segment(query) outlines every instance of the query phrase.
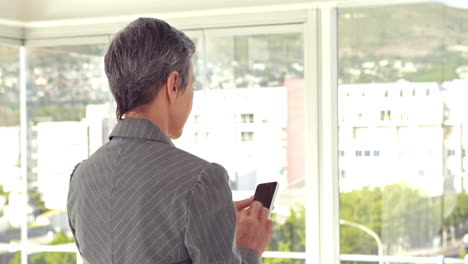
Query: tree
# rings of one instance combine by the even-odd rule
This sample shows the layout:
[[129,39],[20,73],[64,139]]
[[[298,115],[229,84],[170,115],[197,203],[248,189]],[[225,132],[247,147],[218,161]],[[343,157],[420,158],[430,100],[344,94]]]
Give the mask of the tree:
[[[77,260],[76,259],[76,253],[51,252],[45,252],[41,253],[35,254],[29,257],[28,263],[33,264],[75,264]],[[56,234],[54,240],[49,245],[58,245],[62,244],[73,243],[75,239],[68,237],[64,232],[60,232]],[[10,264],[21,264],[21,252],[18,252],[10,262]]]
[[[269,251],[296,252],[305,252],[305,208],[302,206],[296,209],[290,208],[290,214],[282,224],[275,215],[272,219],[275,223],[274,230],[272,236],[272,241],[266,250]],[[301,264],[305,261],[294,259],[274,259],[271,258],[262,260],[264,264]]]

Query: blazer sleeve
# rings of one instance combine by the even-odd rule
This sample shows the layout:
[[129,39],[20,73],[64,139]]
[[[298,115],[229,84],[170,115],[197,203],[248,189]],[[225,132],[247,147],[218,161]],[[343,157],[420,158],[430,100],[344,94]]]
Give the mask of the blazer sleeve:
[[[67,215],[69,226],[72,233],[75,239],[74,239],[78,250],[80,253],[81,255],[80,247],[75,235],[75,229],[70,218],[70,214],[68,213],[70,210],[67,210]],[[70,181],[69,179],[70,185],[71,188],[71,183],[74,175],[77,169],[84,161],[83,161],[75,165],[75,166],[70,176]],[[69,192],[67,200],[67,209],[68,209],[68,204],[70,197],[70,193],[71,189],[69,189]]]
[[236,243],[236,214],[232,199],[232,194],[228,182],[228,176],[226,171],[222,166],[212,163],[205,167],[199,176],[193,188],[189,204],[186,228],[185,233],[185,245],[188,251],[193,264],[212,263],[259,264],[259,258],[254,250],[245,248],[237,248]]

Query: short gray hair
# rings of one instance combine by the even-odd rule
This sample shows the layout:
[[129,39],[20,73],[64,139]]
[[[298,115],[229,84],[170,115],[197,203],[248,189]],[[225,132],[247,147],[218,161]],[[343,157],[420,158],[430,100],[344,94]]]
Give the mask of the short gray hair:
[[162,20],[151,18],[139,18],[131,23],[116,35],[112,40],[105,56],[105,71],[109,81],[109,86],[117,104],[116,116],[119,120],[127,112],[139,106],[147,104],[156,96],[172,71],[177,71],[180,75],[180,87],[182,92],[187,87],[191,72],[191,59],[195,51],[195,46],[192,40],[183,33]]

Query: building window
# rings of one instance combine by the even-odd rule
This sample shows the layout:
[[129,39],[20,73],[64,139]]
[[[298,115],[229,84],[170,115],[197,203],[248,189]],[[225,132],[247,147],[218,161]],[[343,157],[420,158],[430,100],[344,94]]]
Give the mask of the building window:
[[196,114],[195,116],[194,114],[194,122],[195,124],[199,124],[200,119],[200,115]]
[[383,121],[390,121],[391,119],[391,111],[389,110],[382,110],[384,111],[380,111],[380,120]]
[[365,156],[368,157],[371,155],[371,151],[365,151]]
[[241,122],[244,123],[254,123],[254,114],[241,114]]
[[380,156],[380,151],[374,151],[374,154],[373,155],[377,157]]
[[254,140],[254,132],[248,131],[250,132],[241,132],[241,141],[244,142],[250,142]]
[[341,150],[340,153],[341,158],[342,157],[345,156],[345,151]]
[[359,157],[362,156],[362,151],[356,151],[355,154],[355,156]]

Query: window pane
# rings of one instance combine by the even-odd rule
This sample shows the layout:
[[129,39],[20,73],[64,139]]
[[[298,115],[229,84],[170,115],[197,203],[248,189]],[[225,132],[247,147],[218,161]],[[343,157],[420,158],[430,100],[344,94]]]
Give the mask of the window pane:
[[5,264],[21,264],[21,252],[17,252],[3,251],[4,250],[0,251],[0,263]]
[[339,9],[339,151],[344,154],[339,156],[340,186],[341,253],[357,255],[432,256],[463,257],[467,248],[462,239],[468,232],[468,204],[465,149],[468,144],[467,119],[468,63],[468,10],[435,3],[427,4]]
[[305,264],[306,262],[305,260],[301,259],[280,258],[263,258],[261,263],[276,264]]
[[[303,55],[303,42],[301,33],[216,37],[206,37],[207,85],[204,90],[195,92],[193,109],[186,126],[182,138],[177,141],[176,145],[210,161],[222,164],[228,170],[234,200],[241,200],[253,195],[257,184],[267,182],[278,181],[280,186],[275,205],[273,219],[276,223],[272,242],[267,251],[286,251],[301,252],[305,251],[304,166],[304,112],[302,103],[304,92]],[[303,263],[303,260],[290,260],[266,259],[263,263]]]
[[33,244],[52,244],[73,243],[66,212],[66,206],[69,178],[75,165],[86,158],[107,141],[107,137],[115,122],[114,112],[110,94],[103,69],[103,56],[105,45],[84,45],[47,48],[32,48],[28,50],[28,85],[27,89],[28,125],[28,185],[30,210],[28,238]]
[[[28,256],[28,264],[46,264],[44,263],[51,264],[76,264],[77,262],[77,254],[75,253],[63,252],[38,252],[40,253],[36,253],[30,254]],[[13,262],[15,263],[8,263],[11,264],[21,264],[18,262],[19,263]]]
[[199,91],[203,89],[204,78],[203,75],[204,68],[203,65],[203,58],[202,54],[203,50],[201,42],[202,41],[198,38],[192,38],[192,40],[195,44],[196,50],[194,55],[192,59],[196,81],[194,89],[197,91]]
[[303,78],[303,47],[302,34],[298,33],[292,33],[288,34],[279,34],[223,37],[211,38],[206,38],[207,51],[206,58],[207,75],[208,83],[207,89],[253,88],[266,87],[279,87],[284,86],[285,80],[299,78]]
[[20,179],[20,116],[19,111],[20,107],[19,72],[19,48],[15,47],[0,45],[0,147],[0,243],[18,243],[20,238],[21,212],[21,203],[20,194],[22,187]]

